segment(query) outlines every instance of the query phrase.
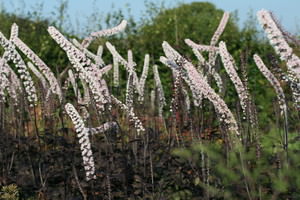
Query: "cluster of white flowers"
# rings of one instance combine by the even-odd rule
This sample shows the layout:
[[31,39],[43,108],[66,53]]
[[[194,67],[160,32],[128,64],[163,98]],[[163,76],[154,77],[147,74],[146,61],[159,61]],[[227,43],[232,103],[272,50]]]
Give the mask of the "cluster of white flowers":
[[253,57],[254,60],[258,68],[270,83],[275,90],[278,100],[280,107],[281,113],[282,115],[286,115],[287,111],[287,106],[286,104],[284,92],[281,86],[280,87],[280,83],[270,70],[267,68],[261,58],[256,54]]
[[95,59],[95,64],[98,66],[104,66],[105,64],[102,58],[103,50],[103,46],[101,45],[99,45],[97,51],[97,53]]
[[142,102],[143,102],[144,98],[144,93],[145,83],[148,75],[149,65],[149,54],[146,54],[144,60],[144,62],[142,74],[140,78],[139,84],[140,90],[139,101]]
[[205,98],[208,98],[213,104],[216,110],[219,115],[221,121],[225,123],[228,127],[229,130],[239,135],[238,127],[235,119],[233,115],[222,98],[218,95],[215,92],[204,79],[204,77],[200,74],[197,71],[193,65],[185,59],[166,42],[163,42],[163,48],[166,55],[169,59],[174,61],[179,67],[183,67],[183,68],[186,72],[189,80],[188,84],[189,84],[191,88],[193,88],[198,91],[196,94],[203,94]]
[[72,39],[72,43],[80,50],[89,58],[93,60],[96,66],[101,68],[101,67],[105,66],[105,64],[102,58],[103,47],[100,44],[97,51],[97,55],[96,55],[90,51],[86,48],[83,47],[76,39]]
[[189,86],[191,90],[193,98],[193,102],[195,106],[199,106],[201,105],[202,97],[201,91],[196,89],[193,84],[192,85],[188,76],[187,72],[183,71],[174,61],[174,60],[166,58],[166,57],[161,56],[160,59],[161,62],[172,69],[173,73],[179,73],[181,77]]
[[[224,12],[223,16],[219,24],[219,25],[211,39],[210,44],[210,46],[215,46],[219,40],[220,38],[220,37],[224,31],[225,28],[228,22],[230,15],[228,12]],[[209,66],[215,66],[216,59],[218,54],[218,52],[216,51],[211,50],[210,52],[209,50],[209,61],[208,59]],[[222,91],[221,89],[220,91]]]
[[7,76],[9,81],[9,85],[8,92],[13,100],[14,100],[14,105],[18,105],[19,99],[18,101],[18,97],[21,93],[22,95],[22,87],[21,82],[18,77],[9,65],[6,63],[4,59],[3,60],[2,58],[3,62],[2,68],[4,69],[5,73]]
[[106,46],[112,55],[116,60],[118,62],[122,64],[122,66],[123,64],[125,68],[128,72],[129,70],[129,69],[127,65],[128,65],[127,61],[120,55],[116,49],[110,42],[106,42]]
[[98,127],[94,128],[89,128],[89,133],[92,135],[103,133],[113,129],[117,129],[118,128],[118,124],[115,122],[107,122]]
[[72,86],[74,93],[77,98],[77,99],[81,100],[82,98],[81,99],[81,94],[78,88],[78,87],[75,76],[72,70],[70,68],[68,71],[68,79],[70,82]]
[[257,16],[259,21],[266,33],[270,43],[273,47],[274,48],[276,53],[279,55],[281,60],[286,62],[288,70],[287,76],[289,80],[291,89],[293,93],[293,97],[297,108],[300,108],[300,61],[299,57],[294,54],[292,49],[287,42],[283,34],[269,11],[265,10],[261,10],[257,12]]
[[8,90],[9,86],[8,74],[8,70],[4,67],[5,60],[3,59],[1,59],[0,62],[0,102],[6,102],[6,99],[5,90]]
[[9,96],[13,101],[15,106],[17,106],[19,101],[18,97],[22,92],[22,88],[21,83],[19,79],[15,73],[10,67],[5,60],[6,59],[0,58],[0,101],[5,102],[6,102],[6,91]]
[[150,102],[152,110],[156,109],[155,108],[155,90],[151,90],[150,95]]
[[28,101],[30,106],[32,107],[37,102],[37,98],[36,89],[33,82],[29,72],[28,73],[27,67],[19,53],[15,50],[15,48],[14,44],[10,41],[0,32],[0,45],[3,46],[3,47],[5,51],[3,57],[6,61],[12,61],[15,66],[16,66],[18,74],[20,75],[20,78],[24,86]]
[[91,145],[89,137],[89,129],[85,127],[84,123],[82,119],[77,111],[72,104],[68,103],[65,105],[65,109],[67,113],[70,117],[74,125],[79,141],[82,156],[83,160],[83,163],[86,175],[86,180],[88,181],[96,178],[95,173],[95,165],[93,156],[91,148]]
[[190,39],[186,39],[184,40],[187,45],[194,49],[196,49],[200,51],[201,52],[205,51],[209,52],[211,51],[218,52],[219,50],[218,48],[214,46],[206,45],[197,44],[191,40]]
[[241,106],[244,113],[246,116],[247,110],[247,108],[249,99],[249,95],[241,80],[238,75],[236,71],[236,67],[237,68],[232,57],[227,50],[225,42],[221,41],[219,44],[219,52],[226,71],[228,75],[235,87],[239,97]]
[[292,49],[287,42],[283,34],[280,29],[274,21],[270,12],[266,10],[259,10],[257,14],[258,19],[261,25],[264,29],[266,33],[270,43],[274,48],[277,54],[280,55],[281,60],[286,61],[287,63],[288,68],[296,74],[299,79],[300,77],[300,59],[294,54]]
[[[146,79],[148,75],[149,65],[149,56],[147,53],[145,56],[143,70],[142,74],[140,78],[139,79],[135,70],[131,70],[133,69],[131,68],[136,66],[136,63],[132,60],[131,64],[130,62],[129,64],[129,58],[128,61],[123,58],[117,51],[115,47],[110,43],[106,41],[106,46],[112,55],[113,57],[113,66],[114,64],[113,78],[114,86],[117,87],[119,86],[119,63],[123,65],[128,73],[129,73],[128,79],[129,83],[127,81],[127,87],[128,89],[131,83],[132,82],[135,87],[134,91],[138,93],[139,96],[138,99],[141,103],[142,102],[144,98],[144,88]],[[133,80],[131,81],[131,75]]]
[[42,85],[45,90],[48,90],[48,84],[45,78],[39,71],[31,62],[27,62],[27,66],[36,77],[41,81]]
[[134,123],[134,127],[136,128],[138,135],[140,135],[140,133],[145,131],[145,128],[144,128],[142,123],[133,111],[133,109],[131,109],[124,104],[119,100],[112,95],[111,98],[112,98],[112,102],[119,106],[127,115],[128,113],[129,121]]
[[[139,83],[139,79],[135,71],[133,71],[131,72],[131,67],[135,67],[136,65],[136,64],[132,59],[132,63],[128,63],[129,59],[127,61],[118,53],[116,49],[111,43],[107,42],[106,41],[106,46],[112,55],[114,60],[114,63],[117,62],[122,64],[125,68],[128,73],[133,73],[132,74],[133,78],[133,83],[135,87],[136,91],[140,96],[141,94]],[[119,70],[118,66],[115,65],[117,71],[114,71],[114,79],[116,83],[119,83],[118,77],[119,79],[119,73],[118,75]],[[115,85],[116,86],[119,84]]]
[[19,27],[15,24],[17,23],[13,23],[13,25],[11,27],[11,31],[9,40],[12,41],[16,38],[18,37],[19,29]]
[[91,33],[90,36],[83,40],[82,45],[85,48],[87,48],[94,39],[101,37],[110,36],[118,33],[125,30],[126,26],[127,26],[127,22],[126,20],[122,20],[120,24],[117,26],[112,28]]
[[126,106],[130,109],[133,109],[134,93],[134,77],[133,75],[135,71],[133,62],[133,58],[132,51],[130,50],[128,50],[128,65],[129,71],[127,83],[126,88],[126,98],[125,102]]
[[187,111],[190,111],[191,107],[191,104],[190,99],[188,93],[188,91],[184,88],[182,88],[182,90],[184,98],[185,108],[186,106]]
[[[208,67],[208,71],[210,75],[211,74],[216,82],[217,85],[219,89],[220,94],[224,89],[223,84],[223,81],[219,73],[216,72],[215,68],[211,66],[211,63],[206,61],[205,59],[199,51],[200,50],[194,49],[193,48],[193,52],[197,58],[200,63],[200,66],[204,66]],[[200,69],[197,70],[200,72]]]
[[[228,12],[224,12],[223,16],[214,34],[211,39],[210,44],[211,45],[203,45],[197,44],[189,39],[185,39],[185,43],[192,48],[195,55],[199,61],[200,62],[200,66],[208,67],[208,72],[207,76],[212,75],[216,82],[219,88],[219,92],[223,92],[223,82],[221,77],[217,71],[214,68],[217,56],[219,52],[219,48],[214,45],[216,45],[226,26],[228,22],[230,16]],[[201,53],[203,51],[209,52],[209,57],[208,61],[205,60]]]
[[[60,101],[62,101],[62,94],[61,89],[55,76],[48,66],[26,45],[23,41],[18,38],[18,26],[14,23],[12,26],[12,31],[13,29],[11,36],[11,40],[15,45],[17,47],[36,65],[43,74],[42,76],[38,76],[36,77],[40,78],[43,76],[47,79],[50,85],[50,88],[51,92],[58,95]],[[37,75],[37,70],[36,70],[32,72],[36,73],[34,74]]]
[[[73,61],[71,56],[69,59],[73,65],[75,69],[79,72],[79,75],[82,80],[83,85],[85,81],[87,84],[88,82],[88,87],[89,87],[92,94],[92,96],[95,102],[95,104],[99,114],[102,114],[102,110],[103,112],[105,109],[105,105],[110,103],[111,99],[110,100],[110,95],[105,81],[106,80],[102,79],[99,81],[96,80],[95,76],[93,76],[84,69],[80,64]],[[85,94],[87,95],[90,93],[87,91],[85,91]]]
[[73,66],[79,74],[82,79],[87,82],[91,92],[92,92],[95,103],[100,115],[105,108],[105,104],[108,104],[110,101],[110,95],[108,90],[107,85],[104,79],[102,79],[102,74],[99,74],[99,71],[96,66],[92,63],[90,59],[88,59],[84,53],[78,49],[61,34],[58,30],[53,27],[48,27],[48,31],[54,40],[65,50],[70,61]]
[[228,22],[230,15],[228,12],[224,12],[224,13],[218,27],[215,32],[211,39],[210,46],[215,46],[217,43],[220,37],[224,31],[225,28]]
[[113,56],[113,83],[115,87],[119,87],[119,83],[120,85],[119,80],[119,63],[115,56]]
[[106,74],[112,69],[112,65],[110,64],[103,67],[104,68],[99,69],[99,73],[102,75]]
[[60,33],[55,27],[51,26],[49,27],[48,28],[48,32],[53,39],[58,43],[63,50],[67,53],[68,57],[72,57],[72,59],[83,66],[88,72],[92,73],[94,72],[93,67],[91,60],[87,58],[87,57],[82,51],[77,48]]
[[174,82],[173,80],[173,95],[171,101],[170,108],[170,112],[174,114],[177,112],[178,108],[179,105],[177,104],[179,103],[178,100],[179,93],[181,81],[181,76],[179,72],[180,71],[172,70],[173,78]]
[[269,40],[271,44],[274,48],[277,54],[278,53],[279,54],[281,59],[287,62],[287,65],[291,71],[292,71],[296,74],[299,79],[300,77],[300,62],[299,57],[298,57],[294,54],[292,49],[288,44],[283,34],[280,30],[280,29],[274,21],[270,12],[266,10],[262,10],[257,13],[258,19],[267,34]]
[[153,66],[153,71],[155,83],[157,91],[158,99],[159,115],[161,118],[162,116],[163,108],[166,104],[166,102],[163,88],[161,82],[158,70],[158,66],[156,65]]

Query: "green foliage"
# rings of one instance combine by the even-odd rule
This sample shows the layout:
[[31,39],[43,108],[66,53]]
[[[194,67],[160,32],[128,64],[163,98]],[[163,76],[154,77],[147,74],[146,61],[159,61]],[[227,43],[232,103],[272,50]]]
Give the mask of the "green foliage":
[[[299,149],[300,141],[297,133],[291,133],[289,141],[290,147],[287,152],[283,150],[283,146],[278,131],[273,130],[272,132],[265,134],[261,136],[261,150],[258,150],[257,144],[253,144],[247,148],[237,145],[232,148],[226,150],[224,146],[217,143],[196,143],[189,148],[175,150],[172,152],[184,161],[182,162],[191,162],[191,166],[196,165],[199,171],[203,170],[203,162],[210,163],[205,170],[209,170],[210,172],[208,184],[203,177],[196,177],[194,181],[197,186],[203,188],[206,193],[212,198],[231,199],[295,199],[299,198],[300,193],[298,189],[300,187],[299,182],[300,178],[299,171],[300,166]],[[205,154],[205,160],[201,159]]]

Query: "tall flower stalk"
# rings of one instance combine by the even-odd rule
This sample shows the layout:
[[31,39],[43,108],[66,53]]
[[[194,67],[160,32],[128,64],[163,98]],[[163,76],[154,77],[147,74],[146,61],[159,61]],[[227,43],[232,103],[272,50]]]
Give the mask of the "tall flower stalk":
[[139,101],[142,102],[144,99],[144,95],[145,83],[148,75],[149,67],[149,54],[146,54],[144,60],[144,62],[142,74],[139,81],[140,93],[139,97]]
[[284,148],[287,149],[288,145],[288,130],[287,111],[287,107],[285,99],[285,95],[280,83],[270,70],[267,68],[261,58],[256,54],[253,57],[254,60],[258,68],[265,77],[270,83],[274,89],[277,95],[277,97],[279,104],[281,112],[282,117],[283,115],[284,121],[285,133],[284,144]]
[[99,114],[105,109],[105,105],[110,102],[110,95],[106,83],[104,79],[102,79],[102,74],[99,74],[99,70],[97,69],[96,65],[92,63],[90,59],[88,59],[84,53],[78,49],[70,42],[57,30],[53,27],[48,27],[48,31],[54,40],[60,45],[63,50],[65,50],[71,63],[76,70],[79,74],[82,79],[87,82],[91,92],[92,92],[95,103]]
[[178,66],[183,68],[185,71],[189,80],[188,84],[189,84],[191,88],[193,88],[198,91],[197,92],[196,94],[203,94],[205,98],[208,98],[213,104],[220,118],[220,121],[224,122],[227,126],[229,130],[233,132],[238,136],[240,135],[236,121],[233,115],[227,106],[223,99],[220,98],[204,79],[204,77],[200,74],[197,71],[193,65],[185,59],[166,42],[163,42],[163,48],[166,55],[169,59],[170,60],[175,62]]
[[110,36],[118,33],[124,31],[127,25],[127,21],[126,20],[122,20],[120,24],[117,26],[109,29],[97,31],[98,32],[92,32],[88,37],[83,40],[82,45],[85,48],[87,48],[94,39],[107,36]]
[[133,109],[134,93],[134,77],[133,75],[134,71],[133,58],[132,51],[130,50],[128,50],[128,66],[129,70],[127,82],[126,89],[126,104],[129,109]]
[[7,61],[12,61],[15,66],[16,66],[17,70],[17,72],[20,76],[20,78],[24,86],[28,101],[30,106],[32,107],[36,104],[37,100],[37,95],[35,86],[30,74],[25,63],[20,55],[16,50],[14,44],[10,41],[0,32],[0,45],[3,46],[3,47],[5,51],[3,55],[3,59]]
[[166,104],[165,96],[164,93],[160,78],[158,70],[158,66],[156,65],[153,66],[153,71],[155,82],[155,83],[157,90],[158,103],[159,111],[159,116],[162,117],[163,117],[162,112],[163,114],[163,108]]
[[[16,33],[12,34],[10,35],[12,35],[10,39],[15,45],[18,48],[37,66],[49,83],[51,92],[58,95],[60,101],[62,101],[62,94],[61,89],[57,80],[54,74],[46,64],[25,44],[22,40],[18,38],[18,34]],[[12,30],[16,30],[14,31],[11,32],[17,32],[18,28],[18,26],[14,23],[12,26]],[[35,72],[37,72],[36,69]]]
[[247,112],[247,109],[249,99],[249,95],[246,88],[244,86],[235,69],[237,68],[235,63],[232,57],[229,53],[226,46],[225,42],[221,41],[219,44],[219,52],[226,71],[235,87],[239,97],[242,109],[244,113],[245,116]]
[[288,71],[287,72],[287,76],[289,80],[291,90],[292,90],[296,108],[300,109],[300,57],[296,56],[292,49],[289,45],[285,38],[284,34],[282,33],[281,29],[273,18],[272,14],[269,11],[265,10],[261,10],[257,12],[257,16],[259,21],[266,33],[270,43],[273,47],[275,51],[280,57],[281,60],[286,62],[287,67]]
[[79,141],[82,156],[84,168],[85,169],[86,179],[88,181],[96,178],[95,173],[95,165],[89,137],[89,129],[85,127],[84,123],[81,117],[77,111],[72,104],[68,103],[65,105],[65,109],[67,113],[71,119],[74,125]]

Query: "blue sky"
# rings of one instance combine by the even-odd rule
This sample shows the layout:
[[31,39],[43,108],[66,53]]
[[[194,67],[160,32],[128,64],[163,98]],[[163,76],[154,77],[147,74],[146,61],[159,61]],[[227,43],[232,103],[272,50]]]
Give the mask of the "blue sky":
[[[263,8],[273,11],[279,20],[287,30],[293,33],[300,31],[300,14],[299,10],[300,6],[300,0],[206,0],[215,4],[219,8],[231,12],[237,10],[240,20],[241,25],[247,18],[249,11],[251,10],[255,12]],[[104,15],[110,11],[113,4],[115,8],[124,8],[129,3],[131,11],[134,17],[139,18],[145,9],[144,0],[69,0],[68,13],[72,21],[73,25],[78,24],[77,26],[81,27],[86,26],[86,19],[92,11],[96,11]],[[35,10],[42,13],[45,16],[51,16],[51,12],[53,12],[61,0],[0,0],[4,6],[8,11],[18,13],[16,14],[25,13],[30,10]],[[191,0],[165,0],[166,6],[172,6],[178,1],[186,3],[194,2]],[[43,10],[39,9],[35,6],[38,2],[44,4]],[[149,1],[158,3],[162,0],[147,0]]]

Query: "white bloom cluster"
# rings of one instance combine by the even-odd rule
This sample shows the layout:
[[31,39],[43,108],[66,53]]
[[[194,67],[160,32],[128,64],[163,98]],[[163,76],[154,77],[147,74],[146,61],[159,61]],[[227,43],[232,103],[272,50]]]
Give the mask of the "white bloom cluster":
[[15,65],[17,67],[17,71],[24,86],[28,101],[31,107],[37,102],[37,98],[36,89],[33,82],[29,72],[28,71],[26,65],[23,60],[19,53],[15,50],[15,47],[11,41],[7,40],[7,39],[0,31],[0,45],[4,47],[5,52],[3,56],[3,58],[7,61],[12,61]]
[[112,69],[112,65],[110,64],[103,67],[104,68],[99,69],[99,73],[102,75],[106,74]]
[[215,46],[217,43],[220,37],[224,31],[225,28],[227,24],[228,20],[230,16],[228,12],[224,12],[224,13],[218,27],[215,32],[212,38],[211,39],[210,46]]
[[142,123],[139,119],[135,114],[133,111],[133,109],[128,108],[128,107],[112,95],[111,98],[112,98],[112,102],[119,106],[128,116],[129,117],[129,121],[134,123],[134,127],[136,128],[138,135],[140,135],[140,133],[145,131],[145,129],[142,124]]
[[51,36],[60,46],[67,54],[70,57],[72,57],[72,59],[83,66],[88,72],[93,73],[93,67],[91,60],[87,58],[87,57],[82,51],[77,48],[60,33],[55,27],[51,26],[49,28],[48,26],[48,31]]
[[46,90],[48,89],[48,85],[46,80],[45,78],[39,71],[31,62],[27,62],[27,66],[33,73],[41,82],[44,89]]
[[225,123],[228,127],[229,130],[239,135],[238,127],[235,119],[233,115],[222,98],[218,95],[215,92],[204,79],[204,77],[200,74],[197,71],[193,65],[185,59],[166,42],[164,41],[162,45],[165,53],[166,55],[169,59],[174,61],[179,67],[184,67],[182,68],[186,71],[189,81],[190,82],[187,82],[191,88],[193,88],[198,91],[197,92],[196,94],[203,94],[205,98],[208,98],[213,104],[216,110],[219,115],[221,121]]
[[6,102],[6,99],[5,90],[9,90],[9,81],[5,75],[3,73],[0,78],[0,102]]
[[206,45],[197,44],[191,40],[190,39],[186,39],[184,40],[187,45],[194,49],[196,49],[202,52],[203,51],[207,51],[207,52],[211,51],[218,52],[219,50],[218,48],[214,46]]
[[200,106],[202,100],[202,96],[201,91],[196,89],[193,84],[191,84],[190,80],[187,73],[180,68],[172,59],[168,59],[165,57],[161,56],[160,59],[161,62],[172,69],[173,73],[178,74],[180,74],[181,78],[183,78],[185,81],[189,86],[191,90],[193,98],[193,102],[195,106]]
[[[8,91],[13,100],[15,105],[18,105],[19,100],[18,99],[18,95],[21,94],[22,94],[22,86],[20,81],[18,77],[15,73],[9,66],[5,61],[3,67],[5,68],[5,69],[8,79],[10,82],[9,86]],[[2,60],[6,61],[4,59]]]
[[9,87],[8,72],[4,66],[4,61],[5,63],[4,59],[1,59],[0,64],[0,102],[6,102],[6,99],[5,90],[8,90]]
[[[226,26],[228,22],[229,18],[229,14],[228,12],[224,12],[223,16],[214,34],[211,39],[210,44],[210,46],[197,44],[189,39],[185,39],[185,43],[190,46],[193,50],[194,53],[199,61],[201,66],[209,67],[208,68],[208,74],[206,75],[212,75],[216,82],[219,88],[219,92],[223,92],[223,82],[221,77],[214,68],[217,56],[219,52],[219,51],[218,47],[214,46],[216,45]],[[209,57],[208,61],[206,61],[200,52],[205,51],[209,52]]]
[[90,36],[83,40],[82,45],[85,48],[87,48],[94,39],[101,37],[110,36],[118,33],[125,30],[126,26],[127,26],[127,22],[126,20],[122,20],[120,24],[118,26],[108,29],[95,32],[91,33]]
[[179,72],[180,71],[172,70],[173,78],[174,82],[173,80],[173,94],[170,105],[170,112],[172,112],[174,114],[178,111],[179,101],[178,102],[179,93],[181,82],[181,76]]
[[[127,61],[118,53],[116,49],[111,43],[107,42],[106,41],[106,46],[112,55],[115,60],[117,60],[114,62],[118,62],[122,64],[125,68],[128,73],[130,73],[130,67],[128,61]],[[141,94],[141,93],[139,85],[139,79],[135,71],[132,72],[133,78],[133,82],[135,86],[136,90],[136,93],[137,91],[140,96]],[[132,64],[131,64],[134,68],[136,65],[136,63],[132,61]],[[116,80],[119,76],[120,75],[116,75]],[[117,68],[116,68],[117,70],[119,69]],[[116,73],[118,72],[113,72]],[[118,82],[117,80],[116,82]]]
[[[82,101],[79,102],[80,104],[87,105],[90,103],[90,95],[89,88],[84,80],[83,81],[81,77],[80,79],[83,87],[83,97]],[[104,84],[106,84],[106,82],[101,83]]]
[[105,64],[102,58],[102,54],[103,48],[101,45],[99,46],[97,51],[97,55],[96,55],[90,51],[86,48],[83,47],[76,39],[72,39],[72,43],[80,50],[89,58],[93,60],[96,66],[101,68],[101,67],[105,66]]
[[96,178],[95,173],[95,165],[93,156],[91,148],[91,144],[89,138],[89,129],[85,127],[84,123],[82,119],[77,111],[72,104],[68,103],[65,105],[65,109],[67,113],[70,117],[74,125],[79,141],[82,157],[83,159],[83,163],[86,175],[86,180],[88,181]]
[[85,108],[85,106],[89,105],[91,100],[90,101],[89,87],[88,87],[86,82],[85,81],[82,77],[79,77],[80,80],[82,84],[83,88],[83,98],[77,83],[76,78],[78,78],[78,74],[75,75],[71,69],[69,70],[68,71],[68,79],[67,79],[71,84],[75,95],[77,99],[78,104],[83,107]]
[[156,65],[153,66],[153,71],[155,83],[157,89],[158,99],[159,115],[160,117],[164,117],[162,116],[163,108],[166,104],[165,96],[164,93],[160,78],[158,70],[158,66]]
[[7,91],[9,95],[14,101],[14,105],[17,105],[18,103],[18,95],[22,90],[20,81],[14,72],[8,65],[5,60],[5,59],[0,58],[0,84],[1,85],[0,90],[0,101],[4,102],[6,101],[5,90]]
[[113,56],[113,82],[115,87],[119,87],[119,63],[115,56]]
[[142,102],[143,102],[144,98],[144,93],[145,83],[148,75],[149,65],[149,54],[146,54],[144,60],[144,62],[142,74],[140,78],[139,84],[140,90],[139,101]]
[[102,74],[99,74],[99,71],[95,65],[87,58],[83,52],[78,49],[61,34],[58,30],[53,27],[48,27],[48,31],[52,37],[66,52],[71,63],[76,70],[79,74],[82,79],[87,82],[92,93],[96,106],[100,115],[105,108],[105,104],[110,103],[110,95],[108,90],[107,85],[104,79],[102,79]]
[[[105,104],[111,103],[109,102],[111,101],[110,96],[106,83],[104,79],[102,79],[99,81],[97,81],[95,77],[89,73],[78,63],[76,63],[73,59],[72,61],[72,57],[69,57],[69,61],[70,60],[74,67],[79,73],[80,78],[83,80],[82,83],[87,82],[91,92],[97,108],[99,114],[101,114],[105,109]],[[86,88],[85,94],[88,95],[88,92]]]
[[102,58],[103,50],[103,46],[101,45],[99,45],[97,51],[96,57],[95,60],[95,64],[98,66],[104,66],[105,64]]
[[72,70],[70,68],[68,71],[68,79],[70,82],[72,86],[74,93],[78,100],[79,100],[83,99],[81,98],[81,94],[78,88],[78,87],[75,76]]
[[[11,40],[15,45],[17,47],[36,65],[43,74],[48,81],[50,85],[50,88],[51,92],[58,95],[60,101],[62,101],[62,94],[61,89],[55,76],[49,67],[32,51],[23,41],[18,38],[18,34],[12,31],[11,38]],[[12,26],[12,30],[18,30],[18,26],[14,23]],[[38,71],[33,71],[37,76],[36,72]],[[41,76],[38,76],[38,78],[41,78]],[[13,31],[16,32],[18,31]]]
[[133,109],[133,105],[134,91],[134,78],[133,73],[135,72],[133,62],[133,58],[132,51],[130,50],[128,50],[128,65],[129,71],[127,83],[126,88],[126,98],[125,103],[126,105],[130,110]]
[[106,46],[112,55],[117,61],[118,62],[122,64],[122,66],[123,64],[125,68],[128,72],[129,70],[129,69],[127,65],[128,65],[128,62],[118,53],[116,49],[110,42],[106,42]]
[[12,41],[16,38],[18,37],[19,29],[19,27],[15,24],[17,23],[13,23],[13,25],[11,27],[11,31],[9,40]]
[[283,90],[281,86],[280,87],[280,83],[277,79],[272,73],[265,65],[261,58],[256,54],[253,57],[254,60],[258,68],[270,83],[275,90],[278,100],[280,107],[281,113],[282,115],[286,115],[287,111],[287,107],[285,99],[285,95]]
[[246,115],[247,111],[247,108],[249,99],[249,95],[247,91],[237,73],[235,69],[237,68],[232,57],[227,50],[225,42],[221,41],[219,44],[219,52],[226,71],[228,75],[235,87],[239,98],[242,109],[245,115]]
[[274,48],[277,54],[280,55],[281,60],[286,61],[287,63],[288,68],[295,73],[298,79],[300,78],[300,59],[294,54],[292,49],[287,42],[283,34],[272,17],[271,13],[269,11],[265,10],[259,10],[257,14],[258,19],[261,25],[264,29],[266,33],[270,43]]
[[[217,85],[219,89],[219,92],[222,92],[224,89],[223,85],[223,81],[219,73],[216,72],[215,68],[212,67],[210,62],[207,62],[200,52],[196,49],[193,49],[193,52],[199,61],[201,66],[205,66],[209,68],[208,69],[209,74],[211,74],[216,82]],[[200,71],[199,69],[198,71]]]
[[257,16],[259,21],[266,33],[270,43],[273,47],[274,48],[276,53],[279,55],[281,60],[286,62],[288,70],[287,76],[289,80],[290,84],[290,87],[293,93],[293,97],[297,108],[300,108],[300,61],[299,57],[294,54],[292,49],[287,42],[280,28],[273,18],[271,13],[269,11],[265,10],[262,10],[258,11]]
[[112,129],[116,129],[118,128],[118,124],[115,122],[107,122],[102,125],[98,127],[94,128],[89,128],[89,132],[92,136],[93,135],[106,132]]
[[154,111],[155,107],[155,90],[151,90],[150,95],[150,101],[151,107]]
[[[223,16],[219,24],[219,25],[211,39],[210,44],[210,46],[215,46],[220,38],[220,37],[224,31],[225,28],[228,22],[230,16],[228,12],[224,12]],[[210,52],[209,50],[209,58],[208,62],[209,66],[215,66],[215,63],[217,58],[218,52],[216,51],[211,50]],[[220,91],[222,91],[221,89]]]

